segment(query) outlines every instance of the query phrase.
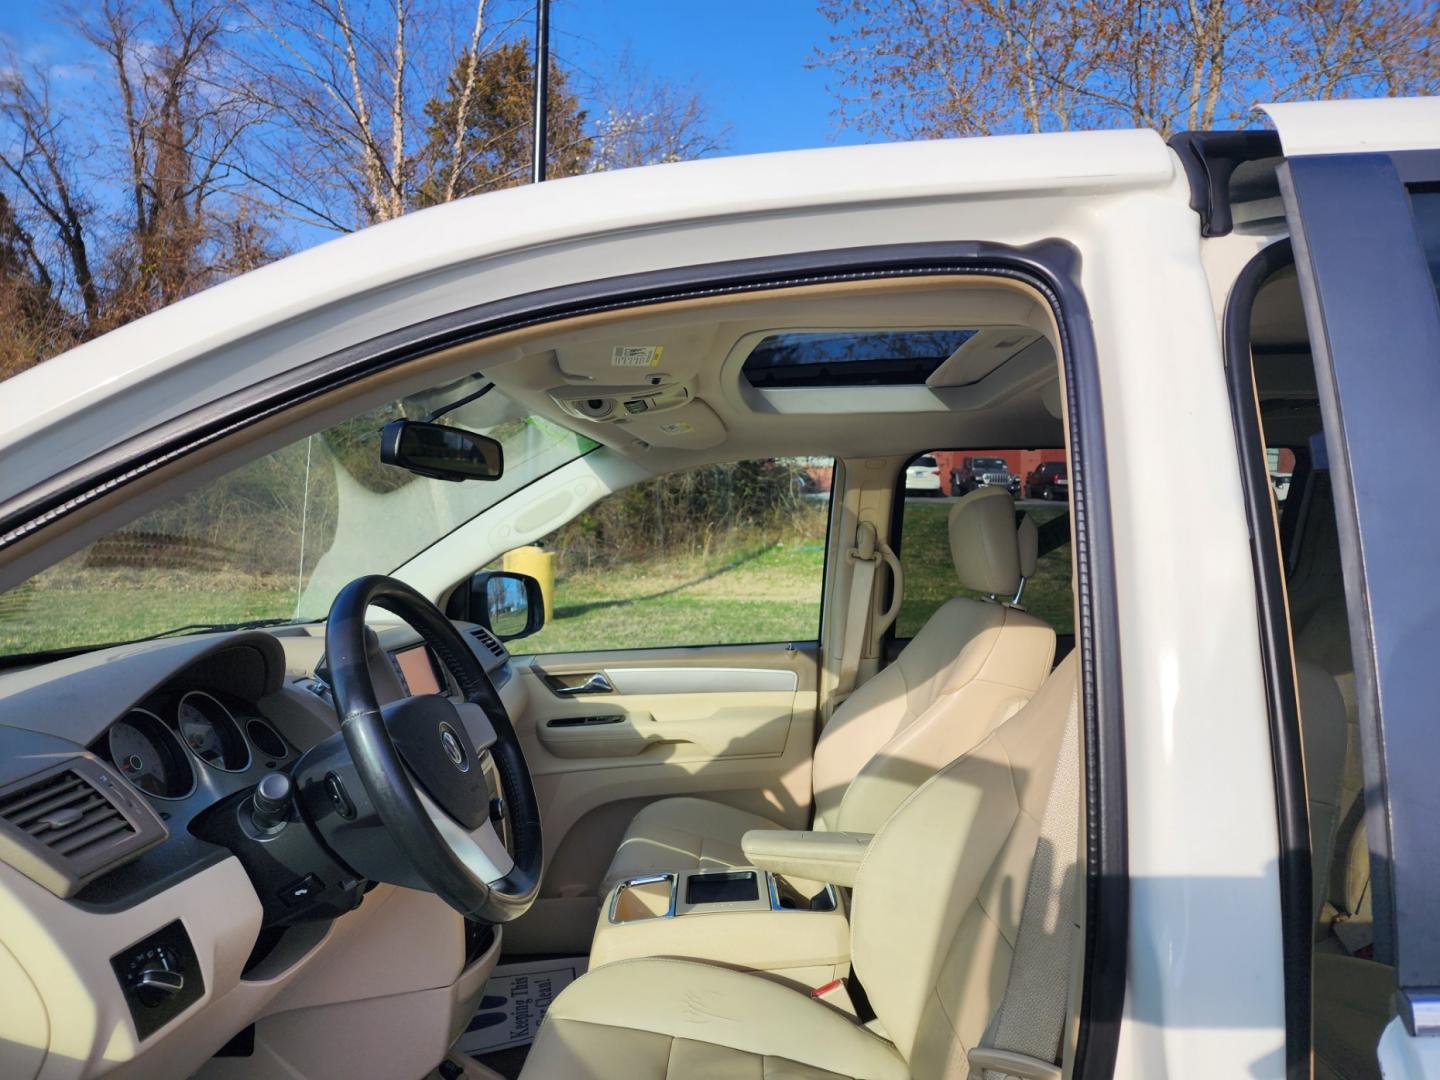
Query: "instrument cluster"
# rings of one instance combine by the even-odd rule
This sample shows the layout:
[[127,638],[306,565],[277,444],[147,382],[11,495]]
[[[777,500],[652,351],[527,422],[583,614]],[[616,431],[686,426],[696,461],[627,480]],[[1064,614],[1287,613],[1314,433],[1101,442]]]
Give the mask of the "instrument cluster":
[[208,769],[221,774],[243,774],[262,759],[267,769],[292,756],[295,752],[264,718],[232,697],[228,702],[210,691],[194,689],[169,700],[132,709],[110,726],[97,751],[111,762],[130,784],[154,799],[181,800],[192,794]]

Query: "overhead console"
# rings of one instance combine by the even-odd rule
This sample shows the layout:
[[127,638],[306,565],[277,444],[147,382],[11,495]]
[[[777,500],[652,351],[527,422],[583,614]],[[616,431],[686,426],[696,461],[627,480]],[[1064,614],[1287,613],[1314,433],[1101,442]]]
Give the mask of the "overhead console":
[[683,327],[657,332],[642,344],[584,341],[562,342],[552,353],[555,373],[565,381],[548,389],[549,397],[561,411],[576,419],[615,426],[628,436],[644,444],[702,450],[719,444],[726,439],[727,429],[713,409],[696,395],[699,362],[712,335],[708,328]]
[[654,375],[648,388],[638,389],[632,386],[568,386],[551,390],[551,396],[562,410],[577,418],[599,421],[614,421],[670,410],[687,404],[692,398],[686,386],[676,384],[666,375]]

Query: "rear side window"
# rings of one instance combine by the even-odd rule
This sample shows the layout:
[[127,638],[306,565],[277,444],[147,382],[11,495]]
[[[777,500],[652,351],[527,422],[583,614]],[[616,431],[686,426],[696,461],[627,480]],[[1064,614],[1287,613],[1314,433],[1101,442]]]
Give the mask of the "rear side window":
[[[912,638],[941,605],[956,596],[982,597],[958,585],[948,540],[948,515],[961,496],[980,487],[1000,486],[1010,491],[1020,512],[1031,516],[1040,531],[1041,541],[1036,573],[1025,585],[1020,604],[1064,636],[1074,631],[1068,498],[1064,456],[1061,450],[1008,449],[987,451],[933,451],[916,457],[907,468],[900,514],[898,555],[905,575],[905,594],[893,634],[900,639]],[[940,486],[927,486],[909,473],[912,466],[938,466]]]

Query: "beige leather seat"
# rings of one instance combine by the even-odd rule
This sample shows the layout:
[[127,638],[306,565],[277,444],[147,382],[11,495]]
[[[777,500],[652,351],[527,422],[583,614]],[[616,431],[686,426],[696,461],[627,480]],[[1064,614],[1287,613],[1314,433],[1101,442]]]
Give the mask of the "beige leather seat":
[[[1347,953],[1335,931],[1348,932],[1336,901],[1363,906],[1365,939],[1369,937],[1368,854],[1363,826],[1346,828],[1342,807],[1358,812],[1364,806],[1358,787],[1358,740],[1355,724],[1336,678],[1314,663],[1298,659],[1296,669],[1310,818],[1313,888],[1317,948],[1313,958],[1313,1038],[1316,1080],[1365,1080],[1380,1077],[1376,1050],[1381,1033],[1393,1014],[1394,969]],[[1344,837],[1345,851],[1336,852],[1337,839]]]
[[[858,688],[834,713],[815,747],[812,774],[816,828],[873,834],[910,793],[943,765],[974,745],[1032,697],[1051,669],[1055,648],[1055,631],[1040,620],[1006,603],[956,597],[939,608],[893,663]],[[622,879],[660,870],[730,867],[747,864],[739,842],[746,831],[782,827],[769,819],[702,798],[670,798],[649,805],[634,817],[605,878],[604,893]],[[960,586],[1004,599],[1015,595],[1023,578],[1033,575],[1037,554],[1036,528],[1027,516],[1017,530],[1013,500],[1004,489],[982,488],[961,499],[950,512],[947,532]]]
[[1382,1031],[1394,1014],[1395,969],[1366,958],[1373,933],[1368,840],[1364,823],[1363,780],[1354,674],[1334,513],[1327,486],[1317,488],[1289,592],[1292,620],[1296,628],[1295,653],[1310,816],[1313,884],[1317,915],[1313,961],[1313,1038],[1316,1080],[1379,1080],[1377,1046]]
[[[853,897],[851,932],[853,966],[888,1037],[883,1039],[828,1005],[757,975],[690,961],[655,959],[622,961],[597,968],[571,985],[550,1006],[521,1077],[629,1078],[639,1076],[863,1077],[878,1078],[966,1076],[968,1051],[980,1042],[1008,984],[1020,917],[1062,739],[1077,720],[1076,660],[1064,660],[1030,703],[913,793],[878,831],[859,870]],[[1079,931],[1062,920],[1059,945],[1072,957]],[[1079,815],[1079,767],[1063,788]],[[1063,1016],[1050,1016],[1057,1043]]]

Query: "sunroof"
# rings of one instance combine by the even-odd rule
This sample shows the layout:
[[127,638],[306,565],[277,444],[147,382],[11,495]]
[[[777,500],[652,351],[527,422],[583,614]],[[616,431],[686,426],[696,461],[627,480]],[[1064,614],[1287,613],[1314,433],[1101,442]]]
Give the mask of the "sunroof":
[[886,386],[922,384],[959,347],[979,331],[971,329],[931,329],[921,330],[784,332],[764,337],[749,354],[741,370],[752,386],[762,389],[779,388]]

